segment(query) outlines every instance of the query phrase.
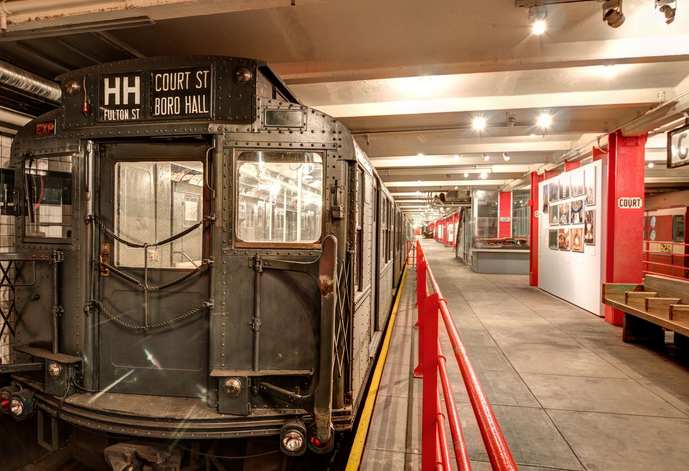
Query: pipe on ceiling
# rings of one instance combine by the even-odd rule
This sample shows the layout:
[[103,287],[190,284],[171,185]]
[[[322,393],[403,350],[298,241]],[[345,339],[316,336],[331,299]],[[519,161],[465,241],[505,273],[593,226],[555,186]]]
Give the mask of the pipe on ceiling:
[[0,61],[0,83],[8,87],[16,89],[54,103],[59,103],[61,98],[61,90],[58,84],[10,64],[6,62]]

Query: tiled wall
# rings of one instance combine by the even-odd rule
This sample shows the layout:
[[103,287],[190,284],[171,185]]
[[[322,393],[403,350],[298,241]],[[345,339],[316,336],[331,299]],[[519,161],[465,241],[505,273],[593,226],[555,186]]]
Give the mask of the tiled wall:
[[[0,363],[4,364],[11,363],[12,357],[13,338],[6,325],[3,331],[3,316],[7,316],[13,299],[13,292],[8,288],[4,287],[0,287],[0,309],[4,315],[0,317],[0,331],[2,331],[0,338]],[[14,216],[8,216],[0,215],[0,252],[9,252],[13,250],[14,223]],[[9,167],[12,138],[4,135],[0,135],[0,167],[5,168]],[[14,314],[9,315],[9,323],[14,327]],[[10,271],[10,276],[14,275]]]

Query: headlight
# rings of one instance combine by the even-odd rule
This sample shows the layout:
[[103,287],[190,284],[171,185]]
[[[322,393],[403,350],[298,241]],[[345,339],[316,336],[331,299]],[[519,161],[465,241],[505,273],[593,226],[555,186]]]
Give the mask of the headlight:
[[235,80],[237,84],[242,86],[247,84],[252,79],[253,75],[251,71],[248,67],[244,66],[240,66],[240,67],[236,69],[235,76]]
[[282,428],[280,434],[280,448],[283,453],[289,456],[300,456],[304,454],[307,448],[306,443],[306,439],[307,433],[306,428],[302,421],[298,419],[292,419],[285,423]]
[[223,389],[226,394],[231,397],[237,397],[240,393],[242,389],[242,383],[240,379],[232,377],[234,378],[229,378],[225,381],[223,385]]
[[17,420],[23,420],[31,416],[34,412],[35,400],[34,393],[27,389],[23,389],[13,393],[10,397],[9,409],[12,416]]
[[4,387],[0,389],[0,412],[5,413],[10,413],[10,409],[11,395],[20,389],[16,386],[7,386],[9,387]]
[[303,447],[304,443],[304,438],[299,432],[295,431],[291,431],[286,433],[283,437],[282,442],[284,448],[290,452],[294,453],[298,451]]
[[51,379],[56,380],[60,378],[62,374],[62,368],[58,363],[54,362],[50,362],[47,367],[47,371],[48,375]]

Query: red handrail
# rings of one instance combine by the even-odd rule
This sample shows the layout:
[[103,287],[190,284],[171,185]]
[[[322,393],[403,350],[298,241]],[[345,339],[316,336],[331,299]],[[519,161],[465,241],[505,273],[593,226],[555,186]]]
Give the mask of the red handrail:
[[437,412],[437,421],[438,439],[441,453],[440,456],[442,464],[442,469],[446,469],[452,471],[452,468],[448,443],[445,429],[444,414],[442,414],[442,410],[439,392],[436,396],[438,414]]
[[[455,447],[458,469],[470,469],[468,458],[458,418],[454,421],[450,409],[450,399],[454,402],[449,385],[449,379],[443,377],[443,370],[447,374],[439,344],[437,328],[437,317],[424,318],[424,316],[437,316],[440,311],[454,351],[482,436],[493,469],[499,471],[517,471],[517,467],[488,400],[466,351],[447,306],[419,242],[417,242],[416,252],[417,264],[417,304],[419,308],[419,364],[415,371],[415,376],[420,377],[419,372],[436,371],[427,366],[423,366],[425,362],[432,363],[436,361],[441,374],[441,381],[448,408],[448,414]],[[426,273],[430,279],[434,291],[432,308],[427,307],[424,301],[429,298],[426,280]],[[422,447],[422,454],[438,447],[437,442],[433,448]],[[427,401],[424,397],[424,417],[427,412]],[[430,332],[429,328],[435,328],[435,333]],[[424,432],[424,444],[428,438]],[[452,408],[456,415],[456,404]],[[422,462],[429,463],[422,456]],[[432,382],[435,378],[431,377],[427,379]],[[424,393],[428,390],[424,384]],[[436,338],[431,342],[433,334]],[[432,407],[428,407],[430,413]],[[422,471],[428,471],[427,467]]]
[[443,354],[441,345],[438,339],[438,364],[443,394],[453,442],[453,446],[457,467],[459,471],[467,471],[471,470],[471,466],[465,441],[462,431],[456,404],[451,390],[449,377],[446,365],[446,358]]

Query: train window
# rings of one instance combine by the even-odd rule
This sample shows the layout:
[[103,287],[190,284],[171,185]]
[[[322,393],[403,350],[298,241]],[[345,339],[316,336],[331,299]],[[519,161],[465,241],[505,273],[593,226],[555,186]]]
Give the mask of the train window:
[[[152,244],[156,241],[162,241],[198,223],[203,217],[203,163],[196,161],[164,162],[139,161],[135,162],[116,162],[115,167],[115,182],[114,225],[118,234],[125,239],[135,242]],[[199,228],[165,246],[150,246],[145,254],[140,248],[131,248],[118,242],[115,243],[115,262],[116,266],[135,267],[144,267],[144,255],[149,268],[195,268],[202,263],[203,255],[202,230]]]
[[236,222],[238,240],[245,242],[296,243],[314,243],[320,240],[322,230],[323,170],[322,156],[317,153],[271,151],[242,151],[238,157],[237,181],[238,201],[238,212]]
[[673,218],[673,242],[679,242],[683,243],[685,238],[685,217],[681,215],[674,215]]
[[359,168],[357,171],[357,229],[356,233],[357,241],[357,252],[356,256],[357,260],[356,271],[356,285],[357,291],[363,291],[365,287],[364,280],[364,257],[365,253],[364,232],[363,228],[365,220],[365,199],[366,177],[364,172]]
[[25,238],[31,238],[70,239],[72,234],[72,156],[65,156],[25,160],[24,167],[25,205]]

